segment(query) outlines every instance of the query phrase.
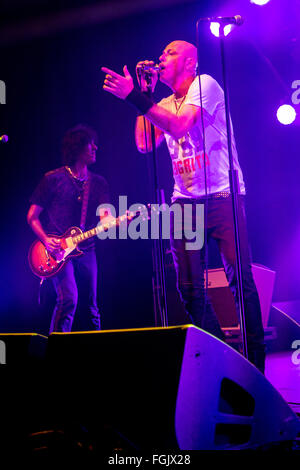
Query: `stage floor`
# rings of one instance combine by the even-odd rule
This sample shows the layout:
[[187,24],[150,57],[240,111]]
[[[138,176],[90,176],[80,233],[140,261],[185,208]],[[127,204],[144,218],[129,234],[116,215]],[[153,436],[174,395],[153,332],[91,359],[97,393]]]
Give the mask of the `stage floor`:
[[265,376],[278,391],[294,411],[295,413],[300,414],[300,362],[296,364],[299,360],[300,354],[298,354],[298,358],[293,355],[293,349],[286,351],[267,354],[266,363]]

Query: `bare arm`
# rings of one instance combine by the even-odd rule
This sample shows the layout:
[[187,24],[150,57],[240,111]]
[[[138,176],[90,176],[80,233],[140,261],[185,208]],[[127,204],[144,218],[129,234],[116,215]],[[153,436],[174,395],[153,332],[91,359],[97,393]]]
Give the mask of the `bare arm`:
[[[152,141],[151,136],[150,121],[142,116],[138,116],[136,121],[135,132],[135,139],[136,145],[138,149],[141,153],[146,153],[152,151]],[[164,135],[162,131],[156,127],[154,127],[155,133],[155,138],[156,146],[158,147],[164,139]]]
[[[149,120],[143,116],[138,116],[136,121],[135,132],[135,140],[137,148],[141,153],[147,153],[152,151],[152,145],[151,124]],[[141,92],[148,94],[149,88],[153,95],[155,88],[158,78],[158,74],[157,70],[152,70],[152,72],[146,75],[143,71],[143,66],[154,66],[154,61],[148,60],[144,60],[138,62],[136,66],[136,77],[140,87]],[[162,131],[156,127],[154,127],[155,134],[155,138],[156,148],[160,145],[164,137]]]
[[165,109],[158,105],[154,104],[149,110],[146,115],[146,116],[153,124],[159,128],[164,132],[171,135],[176,140],[182,137],[194,127],[200,115],[200,107],[193,105],[185,105],[182,107],[177,115]]
[[49,251],[53,251],[60,248],[60,240],[55,237],[49,237],[45,232],[40,221],[39,217],[44,208],[38,205],[32,204],[29,209],[27,216],[27,221],[30,226],[39,239],[41,240]]

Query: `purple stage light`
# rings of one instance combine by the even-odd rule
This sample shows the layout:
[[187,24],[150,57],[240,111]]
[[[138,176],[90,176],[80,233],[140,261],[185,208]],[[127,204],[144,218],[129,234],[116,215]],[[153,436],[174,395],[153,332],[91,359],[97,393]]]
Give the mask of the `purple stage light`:
[[283,105],[279,107],[277,111],[277,118],[280,123],[286,125],[293,123],[296,117],[296,112],[294,108],[290,105]]
[[[220,25],[220,23],[216,22],[211,22],[210,24],[210,28],[211,32],[214,36],[219,37]],[[234,27],[235,26],[231,24],[224,26],[224,35],[226,36],[231,32]]]
[[271,0],[250,0],[251,3],[261,6],[265,5]]

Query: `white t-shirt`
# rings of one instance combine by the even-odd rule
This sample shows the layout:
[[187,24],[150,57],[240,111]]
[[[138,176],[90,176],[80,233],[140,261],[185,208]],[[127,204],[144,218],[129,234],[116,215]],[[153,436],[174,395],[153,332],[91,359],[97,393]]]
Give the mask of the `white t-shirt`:
[[[197,198],[205,196],[204,164],[206,160],[207,184],[207,190],[209,194],[230,190],[228,170],[229,166],[225,113],[224,92],[215,79],[208,75],[201,75],[202,99],[204,111],[206,158],[204,160],[202,129],[201,116],[193,128],[184,136],[177,140],[165,133],[165,137],[172,160],[174,181],[175,181],[172,201],[178,198]],[[200,106],[199,77],[197,76],[192,83],[184,100],[181,105],[181,100],[177,100],[177,107],[174,94],[160,101],[159,105],[175,114],[179,111],[179,107],[189,104]],[[239,165],[234,136],[232,130],[232,148],[234,167],[238,172],[240,193],[245,193],[245,189],[242,172]]]

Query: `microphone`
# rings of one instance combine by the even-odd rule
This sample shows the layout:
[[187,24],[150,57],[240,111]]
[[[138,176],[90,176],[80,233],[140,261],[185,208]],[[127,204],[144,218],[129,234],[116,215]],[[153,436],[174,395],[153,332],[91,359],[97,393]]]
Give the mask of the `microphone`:
[[147,65],[143,64],[137,69],[140,70],[142,72],[148,73],[152,73],[156,71],[159,72],[160,72],[160,66],[158,64],[152,65]]
[[1,136],[0,137],[0,142],[5,143],[7,143],[9,139],[7,135],[3,135]]
[[232,24],[238,26],[242,25],[244,21],[244,18],[240,15],[236,15],[232,17],[216,17],[200,18],[199,21],[216,22],[217,22],[223,25],[227,25]]

